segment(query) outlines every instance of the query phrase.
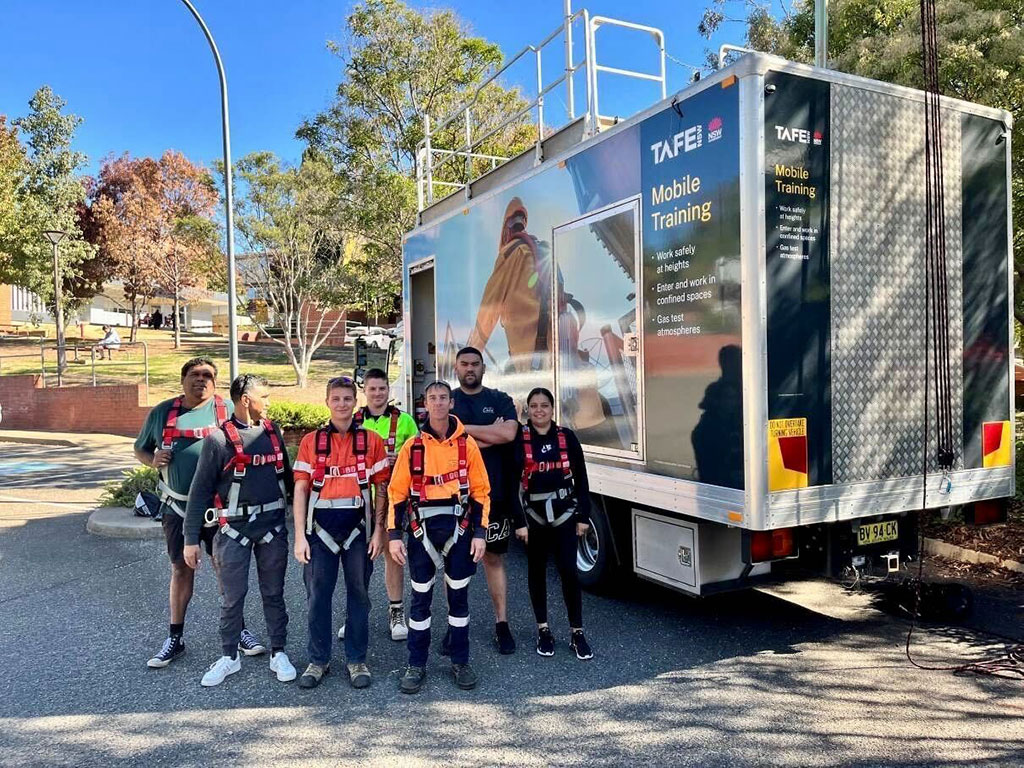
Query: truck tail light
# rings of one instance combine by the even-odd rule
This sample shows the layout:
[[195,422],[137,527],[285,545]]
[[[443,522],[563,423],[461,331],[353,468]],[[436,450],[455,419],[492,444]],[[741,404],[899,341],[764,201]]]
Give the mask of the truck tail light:
[[1007,518],[1007,499],[995,499],[974,502],[966,507],[964,511],[966,522],[970,525],[988,525],[1006,522]]
[[754,563],[763,562],[791,557],[795,554],[796,547],[792,528],[784,528],[768,531],[752,531],[750,537],[750,561]]

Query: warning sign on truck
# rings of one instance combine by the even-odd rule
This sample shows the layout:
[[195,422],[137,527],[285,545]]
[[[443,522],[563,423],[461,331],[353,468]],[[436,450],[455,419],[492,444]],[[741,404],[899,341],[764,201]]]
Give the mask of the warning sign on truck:
[[807,424],[806,418],[791,418],[785,419],[768,420],[769,491],[777,491],[808,487],[808,457]]

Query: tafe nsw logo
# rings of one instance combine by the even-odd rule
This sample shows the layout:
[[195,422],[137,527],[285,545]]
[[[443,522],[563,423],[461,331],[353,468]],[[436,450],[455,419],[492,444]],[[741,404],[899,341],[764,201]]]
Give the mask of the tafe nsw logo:
[[796,143],[821,145],[823,141],[823,133],[820,131],[811,131],[807,129],[782,126],[776,124],[777,139]]
[[697,124],[677,133],[669,139],[652,144],[653,160],[655,165],[660,164],[663,160],[675,158],[678,154],[692,151],[701,147],[703,142],[703,125]]
[[707,124],[708,138],[708,143],[719,140],[722,136],[723,128],[723,121],[720,117],[716,116]]

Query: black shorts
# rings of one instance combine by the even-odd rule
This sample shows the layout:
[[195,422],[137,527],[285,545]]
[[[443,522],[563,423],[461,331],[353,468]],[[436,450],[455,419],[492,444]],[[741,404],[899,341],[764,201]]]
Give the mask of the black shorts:
[[496,501],[492,499],[488,527],[485,538],[486,544],[486,552],[503,556],[508,551],[513,532],[513,522],[511,516],[508,512],[508,503],[501,501]]
[[[162,518],[163,529],[165,536],[169,560],[173,564],[179,564],[184,563],[183,553],[184,549],[184,520],[171,509],[165,506]],[[212,556],[212,543],[218,527],[205,527],[200,528],[200,544],[205,546],[207,553]]]

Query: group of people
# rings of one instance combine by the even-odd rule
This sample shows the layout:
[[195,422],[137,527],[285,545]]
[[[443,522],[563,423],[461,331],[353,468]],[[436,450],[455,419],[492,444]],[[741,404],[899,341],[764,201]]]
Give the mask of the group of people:
[[[589,527],[589,495],[583,452],[573,432],[554,423],[551,391],[537,387],[527,397],[528,419],[522,425],[510,396],[483,386],[484,362],[478,349],[466,346],[456,354],[457,389],[437,380],[423,390],[426,415],[421,424],[391,404],[387,372],[373,368],[364,375],[365,407],[357,408],[357,384],[348,377],[333,378],[325,386],[329,423],[302,437],[294,463],[290,462],[281,430],[265,417],[271,392],[264,377],[245,373],[231,381],[229,405],[216,394],[217,366],[207,358],[193,358],[182,367],[182,394],[153,408],[134,446],[138,460],[159,470],[158,494],[171,569],[169,634],[148,666],[163,669],[183,653],[185,616],[204,549],[218,580],[222,654],[202,677],[203,686],[216,686],[241,669],[241,656],[263,655],[267,648],[245,624],[244,611],[251,562],[254,558],[270,646],[270,670],[283,683],[299,677],[299,687],[315,688],[332,668],[333,596],[341,575],[346,593],[346,616],[340,630],[349,682],[357,689],[369,686],[369,584],[375,560],[384,555],[389,630],[392,640],[408,640],[408,664],[400,680],[400,691],[415,694],[424,683],[430,645],[433,587],[443,579],[447,601],[447,625],[439,652],[450,657],[454,684],[468,691],[479,681],[469,662],[469,584],[481,560],[495,615],[495,644],[500,654],[513,654],[517,647],[508,622],[505,556],[513,535],[525,543],[528,555],[528,588],[537,624],[536,653],[552,657],[556,644],[547,617],[546,568],[552,554],[560,574],[570,627],[570,648],[581,661],[594,656],[582,628],[582,599],[576,571],[576,541]],[[286,515],[290,505],[294,522],[293,556],[302,566],[307,599],[308,665],[300,677],[286,652],[288,614],[283,592],[289,555]],[[406,622],[403,597],[406,565],[412,592]]]

